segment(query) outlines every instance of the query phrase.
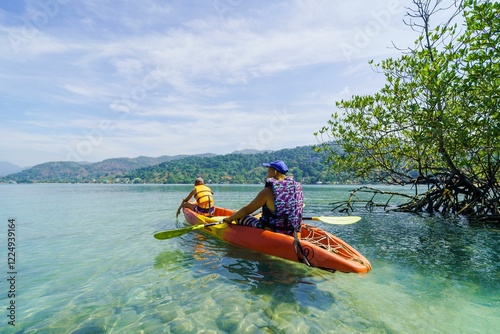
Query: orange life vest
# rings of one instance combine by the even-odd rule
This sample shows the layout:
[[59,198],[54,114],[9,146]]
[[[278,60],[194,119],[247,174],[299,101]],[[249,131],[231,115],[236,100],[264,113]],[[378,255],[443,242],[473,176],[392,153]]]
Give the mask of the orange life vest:
[[212,192],[210,188],[204,185],[197,185],[193,188],[195,188],[196,192],[194,196],[196,200],[197,204],[200,208],[207,209],[213,207],[214,203],[213,197],[212,196]]

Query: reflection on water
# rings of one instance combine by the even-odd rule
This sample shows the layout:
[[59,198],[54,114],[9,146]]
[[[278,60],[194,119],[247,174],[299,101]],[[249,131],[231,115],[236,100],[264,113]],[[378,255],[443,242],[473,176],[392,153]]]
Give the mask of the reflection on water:
[[[255,319],[249,317],[245,322],[253,328],[273,332],[279,331],[284,326],[291,329],[289,321],[295,322],[298,314],[303,312],[310,313],[309,309],[314,308],[326,312],[335,301],[334,295],[318,287],[318,283],[325,281],[326,277],[332,278],[334,274],[313,268],[309,268],[302,264],[292,262],[229,245],[200,233],[193,233],[190,238],[185,237],[183,248],[187,253],[183,256],[166,251],[159,254],[156,258],[155,268],[168,271],[172,270],[171,263],[181,260],[190,265],[201,290],[213,290],[210,294],[212,307],[221,312],[216,321],[219,330],[236,330],[244,328],[246,313],[251,312],[255,313]],[[237,290],[243,300],[235,301],[231,293]],[[248,301],[246,307],[241,308],[241,303],[244,299]],[[256,327],[255,323],[261,324]]]
[[437,275],[453,280],[472,282],[479,284],[480,288],[489,291],[500,288],[500,254],[498,245],[500,244],[500,234],[485,226],[470,225],[464,221],[449,221],[436,217],[423,217],[405,214],[392,213],[383,218],[377,216],[371,220],[369,215],[362,224],[349,231],[349,236],[358,241],[353,241],[360,244],[369,244],[373,254],[368,258],[381,259],[399,267]]
[[194,233],[190,238],[186,238],[183,250],[189,253],[182,253],[178,250],[161,252],[156,258],[155,268],[171,268],[172,264],[181,262],[185,265],[192,265],[211,269],[228,280],[238,284],[240,289],[245,289],[257,295],[273,293],[277,286],[282,286],[286,289],[285,294],[289,297],[291,289],[300,285],[315,285],[313,280],[317,280],[323,275],[333,275],[333,273],[322,272],[314,268],[309,268],[302,264],[291,262],[228,244],[199,233]]

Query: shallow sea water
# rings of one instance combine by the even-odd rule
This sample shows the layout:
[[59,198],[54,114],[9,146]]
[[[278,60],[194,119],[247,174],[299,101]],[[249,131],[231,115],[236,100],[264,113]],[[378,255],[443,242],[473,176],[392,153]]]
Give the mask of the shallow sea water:
[[[500,323],[500,228],[486,225],[472,226],[465,222],[451,223],[438,218],[401,214],[355,212],[364,218],[354,225],[327,225],[319,222],[315,224],[347,241],[371,261],[374,270],[365,275],[332,273],[235,247],[199,232],[193,232],[174,239],[160,241],[153,238],[155,232],[184,226],[183,219],[175,220],[175,210],[192,187],[187,185],[108,185],[41,184],[37,185],[0,185],[1,250],[1,276],[7,277],[7,219],[16,219],[16,298],[8,298],[9,283],[3,278],[0,287],[0,326],[2,333],[331,333],[497,333]],[[346,197],[352,186],[304,186],[307,215],[331,215],[329,202]],[[237,209],[254,197],[261,186],[212,185],[217,205]],[[13,299],[16,304],[16,327],[10,326],[7,307]]]

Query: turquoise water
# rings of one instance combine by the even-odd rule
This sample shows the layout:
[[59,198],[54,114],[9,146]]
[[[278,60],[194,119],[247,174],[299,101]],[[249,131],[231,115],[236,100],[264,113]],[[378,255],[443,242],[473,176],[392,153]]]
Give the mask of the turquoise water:
[[[500,229],[488,225],[471,226],[465,222],[451,223],[440,219],[413,215],[355,212],[364,218],[359,222],[348,226],[315,224],[340,237],[363,253],[372,262],[373,270],[365,275],[331,273],[231,246],[201,233],[193,232],[174,239],[160,241],[151,237],[155,232],[184,226],[183,220],[175,221],[175,212],[181,200],[192,188],[186,185],[99,185],[47,184],[43,185],[0,185],[1,250],[0,329],[7,333],[340,333],[497,333],[500,323]],[[352,186],[305,186],[306,215],[331,215],[328,204],[346,195]],[[218,205],[237,209],[252,198],[261,186],[228,186],[212,186]],[[15,298],[8,298],[7,235],[9,218],[14,218],[16,225]],[[15,327],[8,325],[9,304],[15,302]]]

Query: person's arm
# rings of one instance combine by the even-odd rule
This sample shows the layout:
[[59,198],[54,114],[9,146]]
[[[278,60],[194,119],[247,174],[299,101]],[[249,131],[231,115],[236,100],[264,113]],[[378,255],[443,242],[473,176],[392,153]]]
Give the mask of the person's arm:
[[246,205],[229,217],[222,220],[227,223],[240,219],[254,212],[259,209],[266,204],[270,197],[272,200],[272,191],[270,187],[262,189],[252,201]]
[[182,202],[179,207],[176,213],[176,217],[180,214],[180,210],[184,207],[184,204],[190,200],[195,194],[195,189],[193,189],[188,195],[185,199],[182,200]]
[[183,202],[187,202],[196,194],[196,190],[194,188],[183,201]]
[[180,205],[177,210],[176,215],[176,219],[180,213],[180,212],[184,205],[184,201],[183,199]]

